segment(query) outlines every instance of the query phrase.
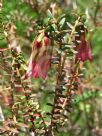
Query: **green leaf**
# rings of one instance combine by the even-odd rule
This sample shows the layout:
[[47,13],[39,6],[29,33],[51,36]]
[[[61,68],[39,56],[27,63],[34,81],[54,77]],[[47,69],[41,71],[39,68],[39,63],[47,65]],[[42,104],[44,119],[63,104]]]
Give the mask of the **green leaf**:
[[62,19],[59,23],[59,24],[62,28],[65,23],[66,19],[67,18],[62,18]]
[[52,19],[53,17],[53,16],[50,10],[48,8],[47,13],[48,18]]

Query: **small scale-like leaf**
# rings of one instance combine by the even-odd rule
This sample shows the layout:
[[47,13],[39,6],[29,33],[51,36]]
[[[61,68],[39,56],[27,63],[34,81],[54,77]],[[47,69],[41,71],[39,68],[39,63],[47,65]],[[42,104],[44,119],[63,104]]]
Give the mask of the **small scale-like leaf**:
[[67,23],[68,27],[72,29],[73,29],[72,23],[71,25],[68,21]]
[[51,117],[52,113],[48,112],[47,112],[46,115],[50,115]]
[[57,114],[55,115],[60,115],[60,111],[56,111],[55,110],[54,115]]
[[62,19],[59,23],[59,24],[62,28],[65,23],[66,19],[67,18],[62,18]]
[[53,104],[49,103],[46,104],[49,106],[55,106]]
[[55,106],[56,109],[62,109],[62,107],[60,106]]
[[57,96],[62,98],[66,98],[66,96],[61,94],[58,94]]
[[53,18],[53,16],[50,10],[48,8],[47,12],[47,16],[51,19]]

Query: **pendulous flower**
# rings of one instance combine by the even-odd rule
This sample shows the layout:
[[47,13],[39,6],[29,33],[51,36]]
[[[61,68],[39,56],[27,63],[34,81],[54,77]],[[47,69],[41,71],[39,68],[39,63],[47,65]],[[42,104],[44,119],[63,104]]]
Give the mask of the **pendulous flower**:
[[75,50],[77,51],[77,53],[75,57],[75,61],[83,61],[83,62],[87,60],[90,60],[91,62],[92,58],[92,46],[91,41],[89,42],[86,41],[85,36],[85,32],[82,30],[80,35],[75,36],[75,40],[78,41],[80,41],[78,45]]
[[49,53],[48,51],[50,40],[48,36],[43,32],[41,33],[36,37],[35,38],[33,43],[32,52],[32,53],[29,60],[28,67],[26,73],[26,77],[33,76],[31,77],[37,78],[41,77],[41,78],[45,79],[49,68],[50,66],[51,56],[47,53]]

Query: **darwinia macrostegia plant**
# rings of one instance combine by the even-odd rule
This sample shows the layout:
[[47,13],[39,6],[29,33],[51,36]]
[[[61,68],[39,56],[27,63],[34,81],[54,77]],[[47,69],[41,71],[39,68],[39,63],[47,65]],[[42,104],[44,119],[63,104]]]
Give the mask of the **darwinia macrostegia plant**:
[[68,36],[68,41],[67,45],[69,45],[65,47],[64,52],[63,51],[63,42],[61,34],[60,35],[60,41],[59,50],[62,50],[59,56],[58,69],[57,79],[55,91],[54,102],[52,105],[53,107],[51,113],[51,124],[49,129],[49,133],[52,133],[52,131],[54,127],[56,128],[58,123],[59,123],[63,125],[64,121],[64,119],[68,116],[64,115],[64,110],[66,110],[66,106],[70,105],[70,100],[73,93],[72,92],[72,86],[75,74],[76,74],[77,70],[77,66],[75,66],[74,71],[72,77],[70,77],[70,81],[68,81],[67,77],[68,72],[67,71],[66,66],[70,65],[70,63],[68,59],[67,61],[68,51],[67,52],[68,48],[68,47],[73,49],[74,48],[73,44],[74,45],[72,41],[73,39],[74,34],[75,36],[75,31],[76,27],[79,23],[81,19],[81,17],[78,17],[78,18],[75,23],[75,24],[72,29]]
[[[38,28],[38,32],[32,44],[32,50],[30,58],[27,64],[25,60],[22,55],[23,54],[18,43],[17,39],[16,28],[12,22],[8,22],[5,28],[1,21],[1,25],[6,39],[7,44],[7,48],[4,49],[0,48],[0,58],[2,58],[2,63],[0,59],[0,66],[3,70],[7,72],[9,79],[8,84],[10,85],[9,92],[11,99],[11,103],[10,104],[12,116],[7,120],[4,121],[4,126],[6,126],[6,129],[1,128],[5,133],[10,135],[12,134],[17,135],[22,131],[26,134],[31,135],[31,134],[35,135],[39,135],[54,136],[54,131],[59,131],[61,127],[65,125],[68,120],[68,116],[67,112],[70,112],[71,104],[72,97],[76,94],[79,89],[80,91],[80,86],[79,82],[81,77],[80,70],[80,64],[87,60],[92,60],[91,51],[91,41],[87,42],[85,38],[87,33],[88,33],[83,21],[83,16],[80,16],[74,19],[74,25],[70,24],[67,19],[65,14],[57,19],[56,19],[54,15],[54,9],[55,5],[52,5],[53,8],[52,13],[48,9],[48,19],[47,23]],[[56,67],[56,74],[55,89],[53,93],[53,103],[47,103],[47,105],[51,106],[51,111],[46,113],[39,108],[39,104],[32,97],[32,85],[31,78],[42,78],[43,80],[47,79],[47,74],[50,68],[55,69]],[[5,56],[5,51],[8,51],[9,56]],[[20,123],[19,119],[23,120]],[[48,119],[48,121],[45,120]]]
[[[46,35],[45,36],[45,32],[42,31],[37,37],[34,41],[33,48],[32,52],[34,52],[33,58],[32,60],[32,55],[31,55],[29,63],[28,68],[26,75],[31,75],[36,78],[40,77],[45,78],[46,76],[47,70],[48,72],[49,63],[47,64],[48,59],[44,59],[45,62],[41,61],[43,58],[44,57],[46,58],[47,47],[45,46],[50,46],[49,43],[49,38],[53,41],[52,44],[55,42],[58,44],[58,49],[59,47],[57,56],[53,58],[53,56],[50,57],[52,63],[56,64],[56,62],[58,67],[57,70],[57,75],[54,99],[54,103],[48,103],[46,104],[52,107],[52,111],[46,114],[49,115],[50,115],[50,120],[49,127],[47,127],[47,132],[44,134],[49,135],[54,135],[53,131],[55,127],[55,130],[58,129],[58,124],[60,125],[64,125],[65,121],[65,119],[67,116],[65,110],[69,111],[70,106],[70,102],[74,93],[75,86],[77,86],[76,90],[78,90],[78,80],[79,75],[78,71],[80,63],[80,61],[82,62],[86,60],[91,60],[91,44],[87,45],[87,43],[85,39],[85,29],[84,24],[80,21],[82,21],[82,17],[80,15],[76,21],[75,20],[75,25],[71,27],[71,30],[67,31],[66,35],[68,36],[68,40],[67,42],[64,40],[63,35],[63,30],[61,30],[62,22],[66,21],[65,20],[63,17],[59,25],[55,20],[51,21],[55,23],[51,23],[55,25],[56,25],[57,30],[53,32],[49,33],[48,39],[47,45],[45,45],[45,42],[43,42]],[[70,68],[70,70],[65,67],[68,65],[73,68]],[[68,58],[71,54],[72,55],[71,60]],[[68,80],[68,75],[66,75],[70,73],[70,77]],[[76,47],[76,43],[77,45],[79,47]],[[74,65],[71,65],[71,61],[72,63]],[[78,30],[77,32],[77,28],[79,28]],[[53,48],[54,45],[52,45]],[[85,51],[83,49],[84,47]],[[57,37],[58,39],[55,38]],[[34,51],[35,48],[35,53]],[[74,60],[73,58],[74,55]],[[43,68],[42,66],[43,63]],[[43,72],[46,71],[45,73]],[[73,41],[74,39],[74,43]]]
[[[18,45],[17,40],[16,31],[15,27],[11,22],[7,24],[6,28],[1,21],[1,25],[7,42],[7,48],[5,49],[0,48],[0,55],[2,58],[2,65],[1,63],[3,70],[4,70],[8,73],[7,74],[9,77],[8,81],[11,86],[11,87],[7,90],[11,92],[9,92],[10,97],[10,101],[7,101],[11,108],[12,118],[7,121],[6,121],[3,123],[5,127],[3,128],[5,133],[10,134],[14,133],[18,133],[17,129],[19,128],[17,127],[24,125],[22,124],[18,124],[17,119],[16,119],[18,115],[16,114],[18,114],[16,110],[18,110],[15,105],[16,105],[16,100],[15,96],[18,91],[24,93],[26,101],[25,101],[28,106],[28,104],[30,99],[30,95],[31,89],[29,80],[23,82],[22,77],[20,70],[21,66],[23,66],[23,64],[25,64],[23,59],[22,56],[20,48]],[[31,123],[32,121],[31,131],[35,131],[34,126],[34,122],[33,124],[32,117],[33,119],[31,112],[29,111],[30,107],[29,105],[28,107],[28,112],[30,119]],[[4,56],[5,50],[9,51],[10,55],[10,57],[6,57]],[[10,58],[12,64],[9,64],[7,60]],[[9,126],[10,125],[12,125],[12,128],[14,128],[14,130],[11,130]],[[9,99],[9,98],[5,98],[8,99]]]

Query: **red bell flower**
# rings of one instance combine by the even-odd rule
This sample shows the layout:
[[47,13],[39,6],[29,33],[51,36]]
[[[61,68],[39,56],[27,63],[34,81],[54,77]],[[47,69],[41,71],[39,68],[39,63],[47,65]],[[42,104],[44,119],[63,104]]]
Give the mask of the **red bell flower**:
[[52,56],[48,55],[48,51],[47,51],[49,46],[50,40],[48,37],[48,36],[45,35],[45,33],[42,33],[38,35],[35,39],[33,43],[32,53],[30,57],[28,66],[26,74],[26,77],[33,76],[31,77],[37,78],[41,77],[41,78],[45,79],[47,74],[48,68],[49,70],[51,57]]
[[87,60],[90,60],[91,62],[92,58],[92,50],[91,52],[92,48],[91,42],[86,42],[85,38],[85,34],[83,30],[81,33],[82,34],[77,36],[76,35],[75,40],[81,41],[80,42],[76,48],[77,53],[75,57],[75,60],[78,61],[83,61],[83,62]]

